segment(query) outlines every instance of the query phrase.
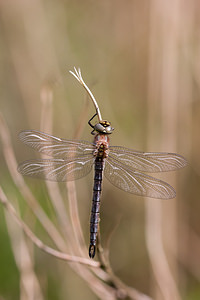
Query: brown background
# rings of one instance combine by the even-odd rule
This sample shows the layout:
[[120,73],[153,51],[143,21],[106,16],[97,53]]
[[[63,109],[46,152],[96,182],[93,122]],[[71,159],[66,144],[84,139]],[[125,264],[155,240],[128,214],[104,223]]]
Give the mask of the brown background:
[[[17,136],[20,131],[26,129],[41,129],[42,97],[52,97],[53,134],[65,138],[73,138],[87,101],[84,91],[69,73],[73,66],[80,67],[84,79],[93,92],[99,104],[103,117],[109,119],[115,128],[111,141],[112,144],[121,145],[138,150],[176,152],[186,157],[189,163],[188,167],[183,170],[160,176],[174,186],[177,192],[177,198],[169,201],[149,200],[124,193],[104,181],[101,212],[101,227],[102,243],[104,244],[113,228],[118,224],[112,236],[110,244],[110,259],[113,270],[123,282],[150,296],[154,299],[200,299],[200,220],[199,216],[200,206],[200,164],[199,149],[200,103],[199,99],[200,81],[200,4],[198,0],[186,1],[182,0],[118,1],[81,1],[1,0],[0,5],[0,79],[1,83],[0,96],[0,108],[11,134],[13,145],[18,162],[36,156],[33,152],[18,141]],[[97,299],[88,284],[64,262],[56,259],[33,247],[30,241],[28,244],[32,259],[34,272],[39,281],[41,295],[46,299]],[[5,299],[22,299],[24,291],[21,284],[23,272],[16,257],[20,242],[21,233],[12,219],[7,220],[10,230],[7,232],[3,209],[0,206],[0,237],[1,241],[0,254],[0,295]],[[30,212],[9,173],[1,146],[0,151],[0,183],[11,202],[19,208],[24,219],[38,236],[48,244],[50,239]],[[78,204],[81,225],[87,244],[92,188],[92,174],[76,183]],[[49,216],[57,224],[56,215],[53,211],[45,184],[39,180],[27,179],[28,185]],[[84,127],[80,133],[80,139],[91,140],[90,129],[86,122],[95,112],[90,102],[86,111]],[[68,208],[66,187],[60,184],[61,192]],[[50,132],[51,123],[46,122],[46,132]]]

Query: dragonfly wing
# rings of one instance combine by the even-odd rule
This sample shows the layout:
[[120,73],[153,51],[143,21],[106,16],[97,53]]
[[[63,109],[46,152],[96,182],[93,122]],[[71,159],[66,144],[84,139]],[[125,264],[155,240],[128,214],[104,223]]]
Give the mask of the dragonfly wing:
[[183,156],[174,153],[150,152],[144,152],[136,151],[126,148],[118,146],[112,146],[108,149],[110,150],[109,155],[110,157],[119,162],[131,168],[144,172],[157,172],[170,171],[181,168],[187,165],[187,162]]
[[39,131],[31,130],[26,130],[28,131],[24,131],[20,132],[19,137],[22,142],[36,150],[47,155],[52,156],[58,158],[70,158],[76,157],[80,155],[86,155],[90,153],[93,153],[94,149],[94,145],[91,143],[85,141],[67,140],[56,137],[53,136]]
[[70,181],[75,180],[87,175],[91,170],[95,159],[91,156],[84,156],[82,157],[76,158],[72,160],[54,159],[45,159],[31,160],[23,162],[18,166],[18,171],[23,175],[54,181]]
[[119,188],[127,192],[132,193],[138,195],[161,199],[167,199],[174,198],[176,195],[175,189],[165,182],[147,175],[130,169],[124,165],[117,162],[113,158],[107,157],[105,164],[105,169],[104,173],[106,178],[114,185]]

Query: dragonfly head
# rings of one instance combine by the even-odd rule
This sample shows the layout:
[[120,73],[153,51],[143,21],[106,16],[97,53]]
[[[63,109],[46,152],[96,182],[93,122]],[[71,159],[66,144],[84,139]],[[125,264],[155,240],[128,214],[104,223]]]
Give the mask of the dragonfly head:
[[114,128],[112,126],[111,128],[111,123],[105,120],[101,120],[100,122],[94,125],[94,130],[100,133],[105,134],[111,134],[113,132]]

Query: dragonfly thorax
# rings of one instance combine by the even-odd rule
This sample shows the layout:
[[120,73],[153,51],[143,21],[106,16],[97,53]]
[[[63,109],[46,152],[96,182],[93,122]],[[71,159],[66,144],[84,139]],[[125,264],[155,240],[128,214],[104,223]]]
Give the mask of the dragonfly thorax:
[[94,143],[96,146],[96,147],[93,154],[94,156],[103,159],[101,158],[105,158],[108,157],[109,149],[109,137],[106,135],[101,134],[97,134],[94,139]]
[[105,134],[111,134],[113,132],[114,128],[111,127],[111,123],[105,120],[103,120],[98,123],[94,125],[94,130],[95,130],[100,133]]

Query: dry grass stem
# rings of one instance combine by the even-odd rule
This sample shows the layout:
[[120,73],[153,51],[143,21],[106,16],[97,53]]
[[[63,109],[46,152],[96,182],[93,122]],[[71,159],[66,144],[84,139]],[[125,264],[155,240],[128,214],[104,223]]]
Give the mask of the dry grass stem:
[[9,213],[10,213],[17,223],[23,230],[25,233],[36,246],[47,253],[60,259],[68,261],[73,262],[84,264],[93,267],[99,267],[99,263],[94,261],[92,261],[89,259],[78,257],[73,256],[63,253],[45,245],[42,241],[35,236],[35,235],[25,223],[18,217],[16,212],[14,208],[10,203],[7,198],[1,187],[0,188],[0,198],[1,202]]
[[[164,138],[162,144],[162,149],[172,149],[176,152],[175,143],[176,139],[177,97],[177,69],[176,65],[179,45],[177,36],[179,29],[179,1],[162,4],[157,1],[151,1],[150,29],[149,58],[148,93],[148,148],[152,147],[154,133],[156,127],[157,113],[160,113],[162,117],[162,135]],[[177,234],[176,224],[175,220],[176,208],[175,199],[168,203],[168,210],[166,204],[153,200],[146,200],[146,240],[148,252],[155,278],[160,290],[154,292],[159,295],[156,299],[160,299],[161,294],[163,299],[180,299],[180,295],[177,287],[176,276],[176,264],[166,251],[163,242],[170,243],[172,247],[176,248]],[[162,223],[163,219],[170,220],[170,232],[166,235],[164,231],[168,231],[169,223],[167,222]],[[161,98],[161,110],[156,111],[155,109],[158,105],[159,98]],[[173,270],[170,269],[169,262],[173,265]],[[161,53],[160,57],[157,56],[157,50]],[[169,24],[171,27],[171,33],[169,36]],[[169,13],[173,7],[173,13]],[[162,209],[165,204],[165,211]],[[165,230],[162,228],[165,223]],[[162,37],[160,40],[158,36]]]
[[[25,237],[24,236],[23,232],[19,226],[16,226],[15,220],[11,212],[9,214],[9,210],[5,209],[5,214],[8,231],[15,260],[17,266],[20,274],[20,290],[21,300],[25,299],[29,300],[36,299],[40,300],[44,299],[42,293],[39,281],[36,274],[34,270],[34,257]],[[0,193],[0,198],[6,200],[5,195],[1,188]],[[9,207],[8,200],[5,204],[5,208],[7,208],[7,204]],[[21,222],[21,221],[18,217],[18,221]],[[13,207],[11,211],[14,211]]]
[[156,280],[161,292],[166,300],[170,299],[172,292],[174,296],[174,299],[179,299],[179,296],[175,282],[167,260],[166,254],[164,248],[162,236],[162,204],[153,202],[154,200],[147,199],[146,202],[146,240],[148,252],[154,274]]
[[[66,239],[68,240],[67,246],[69,249],[72,242],[73,244],[73,238],[71,235],[71,226],[66,210],[61,193],[60,192],[59,187],[57,182],[47,181],[45,181],[50,198],[49,196],[49,198],[51,201],[55,210],[58,222],[60,224],[60,228]],[[41,131],[47,133],[52,134],[53,118],[53,113],[52,109],[53,101],[53,89],[52,85],[48,84],[44,84],[41,89],[40,95],[42,107],[41,105],[41,119],[40,123],[41,123],[40,127]],[[44,155],[40,155],[44,158],[46,156]]]
[[85,83],[82,77],[80,68],[78,68],[78,71],[74,66],[74,71],[75,72],[69,71],[77,80],[85,89],[90,97],[95,107],[95,108],[99,121],[103,120],[102,119],[99,107],[97,102],[94,96],[88,87]]
[[12,178],[14,182],[23,196],[25,200],[35,215],[47,232],[59,249],[65,251],[66,247],[65,241],[64,241],[59,232],[54,225],[50,220],[26,184],[21,174],[17,173],[17,163],[10,138],[10,134],[2,114],[0,114],[0,133],[3,146],[3,151],[6,162]]

